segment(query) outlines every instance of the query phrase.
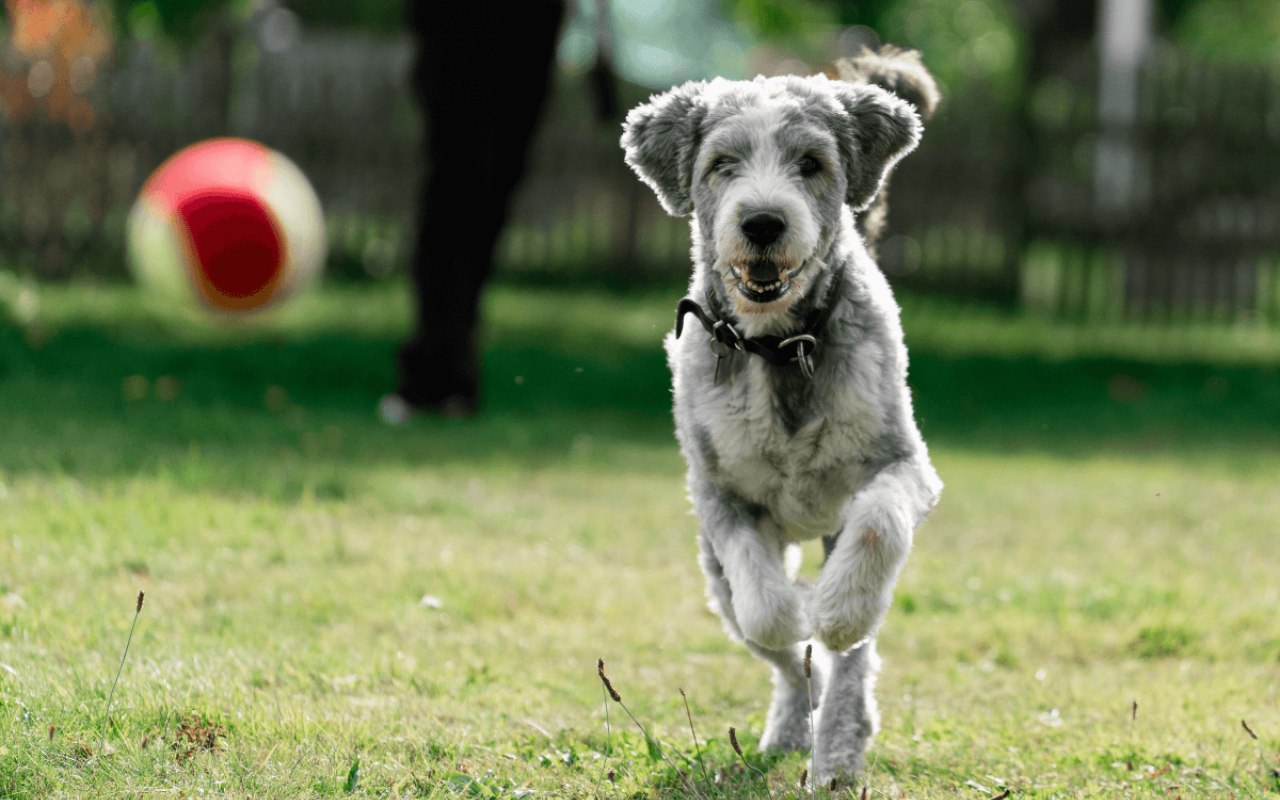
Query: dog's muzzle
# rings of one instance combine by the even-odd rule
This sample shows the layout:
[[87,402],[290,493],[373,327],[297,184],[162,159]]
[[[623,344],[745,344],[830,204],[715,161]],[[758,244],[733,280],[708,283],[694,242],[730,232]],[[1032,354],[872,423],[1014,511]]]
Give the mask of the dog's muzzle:
[[730,267],[733,276],[737,281],[737,290],[741,295],[754,302],[761,303],[773,302],[785,296],[791,287],[791,279],[800,269],[788,270],[780,269],[774,261],[767,259],[757,259],[742,265],[734,265]]

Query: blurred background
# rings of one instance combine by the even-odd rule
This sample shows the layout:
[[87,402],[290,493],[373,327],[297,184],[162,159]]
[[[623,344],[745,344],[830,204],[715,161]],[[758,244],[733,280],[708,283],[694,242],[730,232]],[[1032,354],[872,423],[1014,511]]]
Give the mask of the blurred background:
[[[692,78],[818,71],[835,58],[884,41],[920,49],[946,98],[921,147],[898,171],[882,266],[896,285],[913,291],[1026,309],[1075,320],[1214,321],[1265,326],[1280,318],[1280,102],[1280,6],[1270,0],[963,0],[846,0],[842,2],[746,0],[579,0],[561,39],[553,100],[537,141],[536,156],[500,245],[499,270],[508,279],[623,284],[679,281],[688,269],[686,222],[668,218],[623,164],[617,144],[619,119],[599,118],[590,86],[600,50],[616,69],[617,116],[652,92]],[[257,139],[293,158],[312,179],[329,216],[331,279],[379,282],[404,271],[410,247],[423,121],[412,101],[406,75],[412,55],[398,0],[349,3],[333,0],[5,0],[0,40],[0,269],[47,282],[88,275],[122,280],[124,219],[144,177],[179,146],[225,133]]]

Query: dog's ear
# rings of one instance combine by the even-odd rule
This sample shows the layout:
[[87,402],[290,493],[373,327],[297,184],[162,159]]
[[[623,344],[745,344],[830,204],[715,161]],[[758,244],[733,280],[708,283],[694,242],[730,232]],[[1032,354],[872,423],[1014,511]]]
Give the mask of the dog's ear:
[[844,114],[835,116],[831,124],[838,141],[848,180],[846,202],[856,211],[864,210],[872,202],[885,176],[893,165],[915,147],[922,133],[922,125],[919,116],[911,104],[876,86],[870,85],[852,85],[832,81],[832,88]]
[[693,165],[700,139],[699,128],[707,109],[702,97],[706,83],[700,81],[687,83],[651,98],[649,102],[634,108],[627,116],[621,141],[626,161],[644,182],[652,188],[666,211],[673,216],[685,216],[693,210],[691,197]]

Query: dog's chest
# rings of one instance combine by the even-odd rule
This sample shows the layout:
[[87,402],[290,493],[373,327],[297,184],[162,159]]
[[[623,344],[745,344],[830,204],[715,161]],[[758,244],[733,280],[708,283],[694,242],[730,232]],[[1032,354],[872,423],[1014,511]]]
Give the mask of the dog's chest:
[[787,397],[762,363],[752,362],[721,392],[710,428],[717,464],[717,481],[730,490],[764,507],[799,539],[830,534],[839,528],[842,506],[864,482],[865,466],[882,426],[874,398],[864,396],[855,382],[845,382],[816,389],[799,399]]

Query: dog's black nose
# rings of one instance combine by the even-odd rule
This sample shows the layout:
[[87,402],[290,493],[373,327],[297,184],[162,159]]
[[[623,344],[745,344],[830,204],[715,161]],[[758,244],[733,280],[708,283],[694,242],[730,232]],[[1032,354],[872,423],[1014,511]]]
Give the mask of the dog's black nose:
[[765,247],[776,241],[786,229],[786,222],[784,218],[776,213],[768,211],[753,212],[741,221],[741,229],[748,240],[758,247]]

